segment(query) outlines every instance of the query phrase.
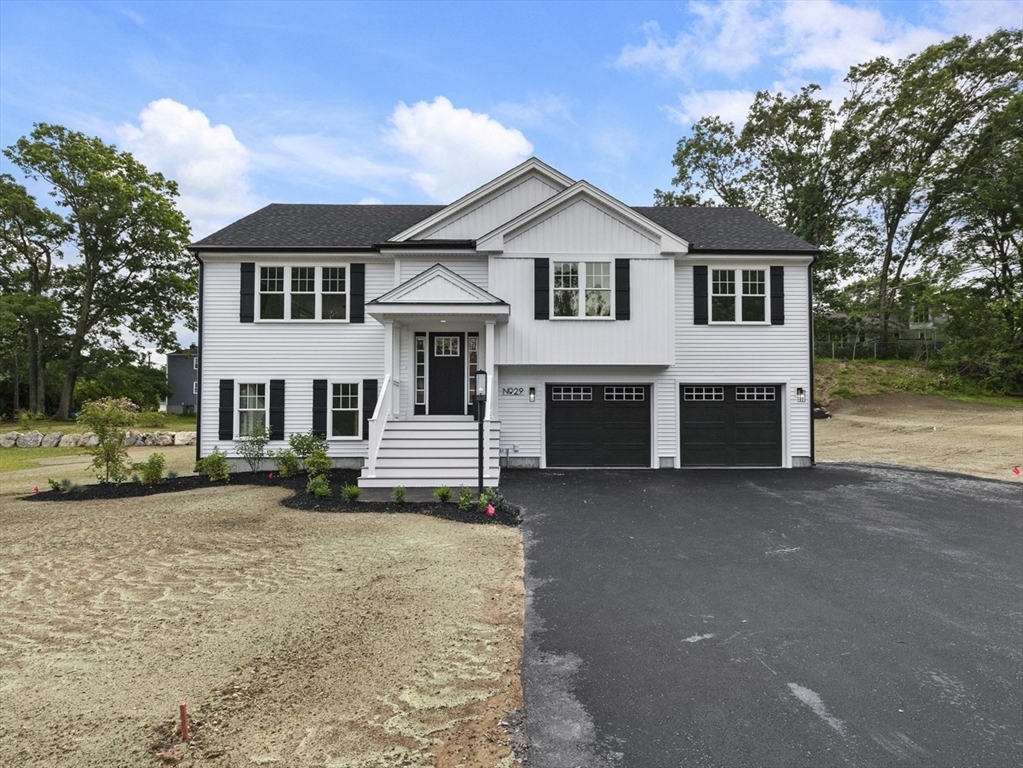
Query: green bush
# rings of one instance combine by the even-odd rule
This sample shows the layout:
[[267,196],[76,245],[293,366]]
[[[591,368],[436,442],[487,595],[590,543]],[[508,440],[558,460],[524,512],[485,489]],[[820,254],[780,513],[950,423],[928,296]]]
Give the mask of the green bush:
[[406,502],[406,489],[402,486],[395,486],[392,491],[392,498],[397,505],[404,505]]
[[302,469],[301,463],[295,452],[290,448],[282,448],[276,451],[270,451],[268,455],[276,464],[278,472],[282,477],[288,477],[296,475],[300,473]]
[[477,509],[481,512],[485,512],[488,504],[493,506],[495,511],[501,508],[504,503],[504,499],[502,495],[498,493],[496,489],[492,487],[486,487],[483,493],[479,498],[477,502]]
[[165,465],[165,456],[161,453],[153,452],[146,461],[136,465],[141,472],[141,483],[144,485],[150,485],[159,484],[163,479],[163,472]]
[[305,467],[305,460],[315,451],[327,452],[328,446],[326,439],[310,431],[307,433],[292,433],[289,437],[289,446],[299,458]]
[[326,476],[329,472],[331,463],[329,456],[322,450],[315,448],[307,457],[305,461],[306,469],[311,477],[322,476]]
[[249,465],[252,472],[259,472],[266,455],[265,449],[269,439],[266,429],[262,426],[257,426],[252,429],[248,435],[236,441],[236,451]]
[[349,502],[353,502],[357,501],[361,493],[361,489],[356,485],[344,485],[341,491],[341,495],[344,500]]
[[52,491],[57,492],[62,492],[62,484],[58,481],[51,478],[47,478],[47,483]]
[[329,483],[325,475],[319,474],[311,477],[306,486],[306,490],[318,498],[325,498],[331,496],[331,491]]
[[462,485],[459,490],[457,501],[458,509],[464,511],[466,511],[472,508],[474,502],[472,490],[469,487]]
[[25,410],[20,410],[15,413],[15,417],[19,425],[23,429],[28,429],[36,422],[44,420],[45,416],[43,413]]
[[226,482],[230,481],[229,465],[225,453],[221,452],[219,448],[215,448],[214,452],[205,457],[196,461],[194,468],[196,474],[207,476],[211,482],[216,482],[221,481]]
[[156,411],[144,411],[138,414],[137,425],[146,428],[161,428],[166,426],[167,420],[167,413]]
[[166,476],[168,480],[172,480],[178,477],[179,473],[178,472],[173,470],[169,470]]
[[439,503],[445,503],[452,498],[452,490],[446,486],[441,486],[433,490],[433,494]]
[[138,407],[128,398],[100,398],[83,404],[77,419],[96,435],[97,445],[85,448],[93,457],[91,467],[100,471],[98,478],[101,482],[121,483],[128,478],[133,467],[124,444],[125,430],[136,423],[138,415]]

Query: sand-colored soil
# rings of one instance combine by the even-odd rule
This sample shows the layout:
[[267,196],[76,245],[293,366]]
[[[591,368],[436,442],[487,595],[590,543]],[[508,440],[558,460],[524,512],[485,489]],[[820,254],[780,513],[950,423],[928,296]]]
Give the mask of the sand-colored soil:
[[1023,467],[1023,410],[955,402],[939,396],[899,394],[885,394],[836,401],[827,406],[833,418],[816,421],[816,459],[822,462],[883,463],[965,474],[988,478],[1019,482],[1023,476],[1014,474],[1014,467]]
[[[0,733],[0,766],[139,766],[167,764],[237,766],[515,766],[503,720],[522,705],[518,674],[523,604],[521,539],[517,528],[457,524],[419,515],[321,514],[288,510],[278,505],[284,490],[228,486],[114,502],[36,503],[0,496],[0,698],[4,703],[4,727]],[[188,702],[194,738],[183,749],[173,726],[179,702]]]

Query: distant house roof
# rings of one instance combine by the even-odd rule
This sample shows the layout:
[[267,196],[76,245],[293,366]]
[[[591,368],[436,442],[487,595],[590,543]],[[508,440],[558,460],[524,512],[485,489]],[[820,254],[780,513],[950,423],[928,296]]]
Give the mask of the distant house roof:
[[[192,250],[247,249],[365,249],[377,246],[445,207],[438,205],[342,205],[320,204],[271,204],[193,244]],[[718,207],[671,208],[634,206],[634,210],[690,243],[690,252],[798,252],[815,253],[819,249],[746,209]],[[417,241],[414,245],[443,244],[435,241]]]

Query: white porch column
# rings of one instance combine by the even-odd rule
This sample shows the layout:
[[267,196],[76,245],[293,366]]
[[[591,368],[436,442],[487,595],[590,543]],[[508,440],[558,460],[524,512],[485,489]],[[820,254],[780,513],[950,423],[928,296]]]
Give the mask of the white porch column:
[[495,339],[495,321],[486,321],[485,326],[485,339],[483,368],[487,371],[490,378],[492,393],[492,398],[488,405],[489,416],[491,420],[498,420],[498,380],[496,368]]

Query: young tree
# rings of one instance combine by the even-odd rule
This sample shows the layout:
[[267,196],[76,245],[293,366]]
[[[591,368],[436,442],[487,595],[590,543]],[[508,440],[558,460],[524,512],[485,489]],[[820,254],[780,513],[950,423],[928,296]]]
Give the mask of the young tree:
[[152,173],[128,154],[95,138],[57,126],[38,124],[33,131],[3,152],[28,177],[48,184],[67,228],[67,265],[59,272],[55,294],[61,303],[68,332],[67,370],[56,417],[67,418],[72,406],[75,387],[89,349],[104,345],[125,348],[124,331],[164,349],[177,345],[171,328],[178,317],[193,325],[192,302],[197,290],[197,268],[186,251],[190,226],[173,202],[178,187],[158,173]]

